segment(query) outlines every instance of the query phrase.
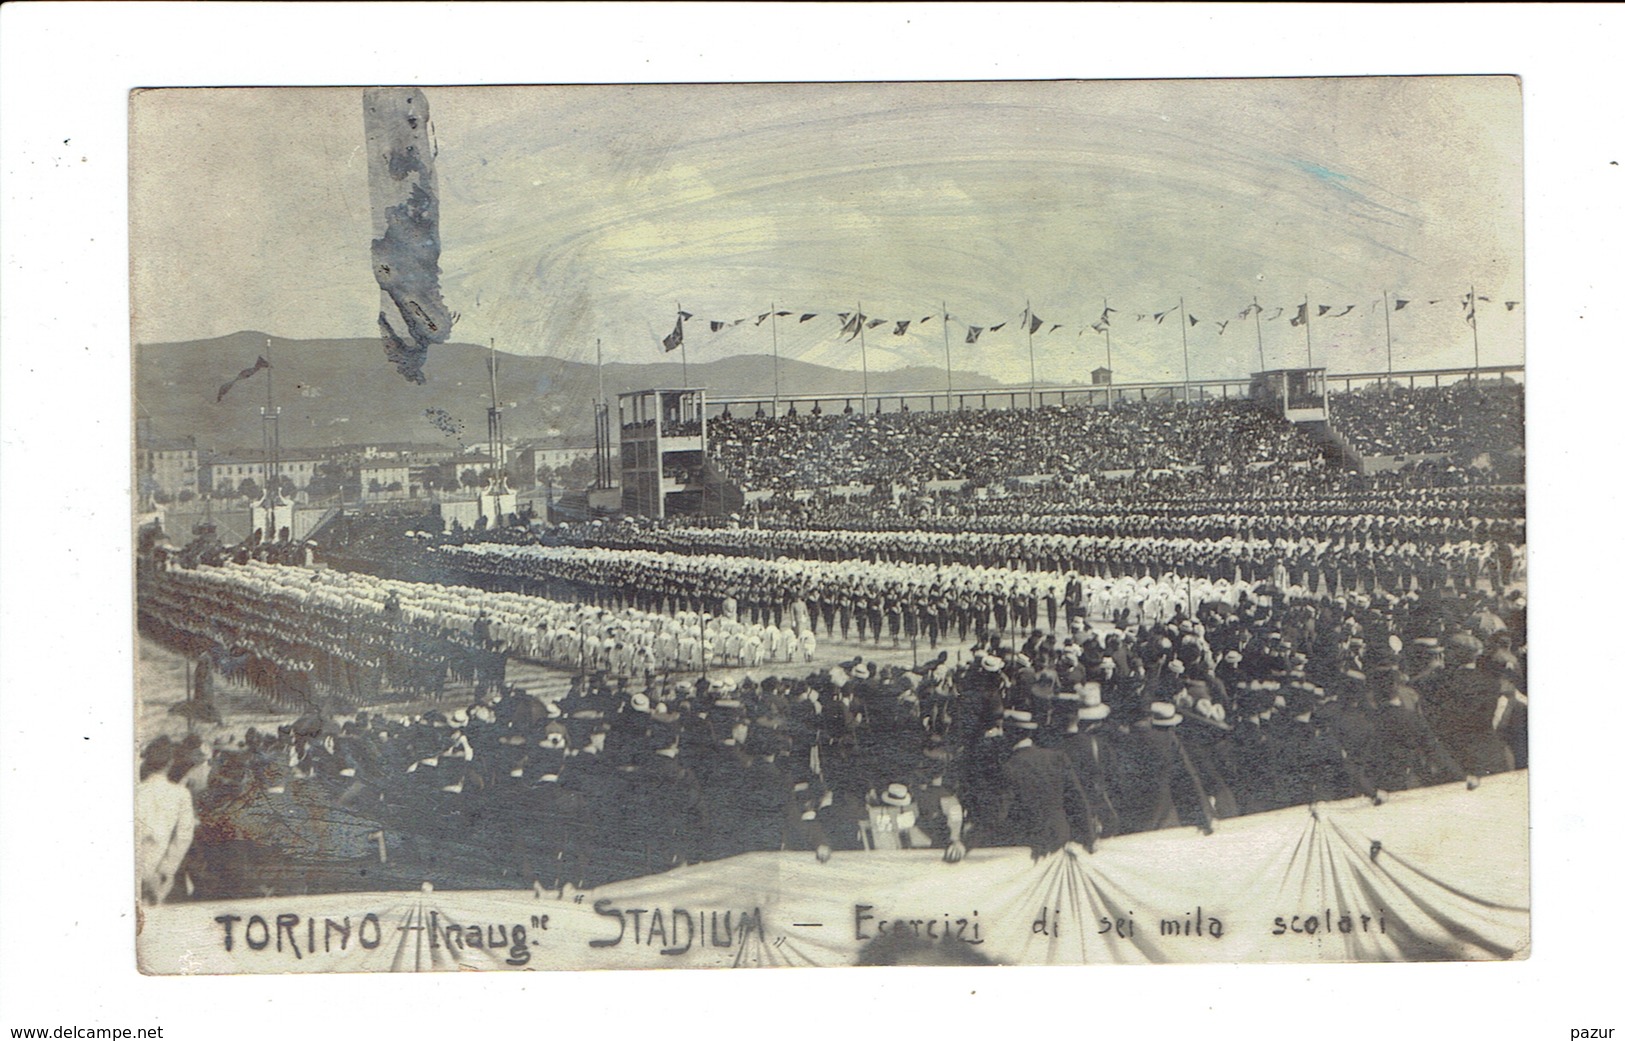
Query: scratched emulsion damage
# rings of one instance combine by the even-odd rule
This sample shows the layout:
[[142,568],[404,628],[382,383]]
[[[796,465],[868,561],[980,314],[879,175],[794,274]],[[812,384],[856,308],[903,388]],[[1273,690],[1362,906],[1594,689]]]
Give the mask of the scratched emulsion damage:
[[369,157],[369,179],[373,221],[372,264],[381,293],[378,322],[386,356],[404,378],[417,383],[425,382],[424,368],[430,345],[446,342],[457,316],[446,308],[439,285],[440,268],[439,209],[434,167],[435,150],[427,100],[418,89],[382,88],[364,91],[365,131]]

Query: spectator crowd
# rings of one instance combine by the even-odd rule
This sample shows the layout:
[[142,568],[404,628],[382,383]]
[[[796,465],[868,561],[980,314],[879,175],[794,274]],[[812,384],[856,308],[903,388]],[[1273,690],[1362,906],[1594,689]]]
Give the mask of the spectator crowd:
[[1409,388],[1382,384],[1359,391],[1331,396],[1331,421],[1362,456],[1440,453],[1455,456],[1494,452],[1502,453],[1521,452],[1524,444],[1524,396],[1522,383],[1498,380],[1486,381],[1467,379],[1442,387]]
[[750,489],[785,490],[852,483],[873,484],[966,479],[984,481],[1012,474],[1081,474],[1115,470],[1154,470],[1177,467],[1242,467],[1252,460],[1307,461],[1321,454],[1314,441],[1252,403],[1220,400],[1205,403],[1125,402],[1104,408],[1080,404],[1019,409],[737,418],[714,417],[708,421],[708,450],[720,459],[725,470]]

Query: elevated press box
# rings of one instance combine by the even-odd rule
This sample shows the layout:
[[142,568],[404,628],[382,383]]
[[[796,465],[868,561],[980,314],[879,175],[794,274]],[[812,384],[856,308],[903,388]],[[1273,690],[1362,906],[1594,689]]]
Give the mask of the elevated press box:
[[1255,401],[1270,407],[1293,423],[1326,423],[1328,418],[1326,368],[1294,368],[1271,370],[1255,373],[1251,377],[1250,397]]
[[623,510],[631,514],[663,518],[672,513],[701,513],[704,497],[701,478],[704,469],[706,446],[705,395],[704,389],[655,389],[619,394],[620,460]]

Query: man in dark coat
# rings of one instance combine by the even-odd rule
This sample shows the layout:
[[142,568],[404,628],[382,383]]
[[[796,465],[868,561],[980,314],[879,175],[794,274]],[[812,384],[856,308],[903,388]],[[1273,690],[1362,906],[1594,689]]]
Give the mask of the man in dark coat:
[[1514,762],[1512,754],[1495,729],[1496,712],[1502,692],[1498,678],[1477,667],[1477,659],[1482,648],[1471,634],[1457,633],[1445,645],[1445,666],[1417,684],[1423,698],[1423,709],[1438,736],[1467,774],[1473,777],[1513,769]]
[[[1029,847],[1035,859],[1058,850],[1074,837],[1071,821],[1075,815],[1089,822],[1087,830],[1078,837],[1087,850],[1093,852],[1096,819],[1081,781],[1069,758],[1060,751],[1038,747],[1032,740],[1038,726],[1029,713],[1011,709],[1008,725],[1016,740],[1010,756],[1002,768],[1003,787],[1000,816],[1006,842]],[[1075,808],[1068,813],[1069,803]]]
[[1147,720],[1136,726],[1125,750],[1125,762],[1129,775],[1128,783],[1142,795],[1135,830],[1153,830],[1191,824],[1208,834],[1212,833],[1213,817],[1207,793],[1176,729],[1184,718],[1170,702],[1152,702]]

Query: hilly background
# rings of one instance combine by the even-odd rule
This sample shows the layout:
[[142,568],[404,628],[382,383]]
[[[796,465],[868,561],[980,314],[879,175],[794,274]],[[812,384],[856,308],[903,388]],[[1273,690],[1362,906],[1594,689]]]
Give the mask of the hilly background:
[[[136,345],[134,370],[135,414],[157,437],[196,436],[199,448],[218,451],[259,445],[266,373],[237,385],[222,402],[215,402],[219,387],[265,352],[269,337],[277,403],[283,408],[282,441],[285,449],[380,441],[483,444],[489,395],[484,361],[489,348],[457,343],[434,347],[426,367],[427,383],[411,384],[396,374],[377,339],[290,340],[245,330],[216,339]],[[544,357],[500,353],[499,393],[504,400],[504,429],[509,439],[535,438],[585,446],[592,443],[592,403],[599,391],[596,366]],[[717,397],[772,394],[772,355],[746,355],[689,366],[689,384]],[[779,364],[782,396],[859,394],[862,374],[783,358]],[[605,364],[604,389],[611,400],[622,391],[683,385],[682,365],[675,360],[638,365]],[[870,394],[946,387],[944,370],[918,367],[869,374]],[[1001,385],[980,374],[956,370],[956,385],[984,387]],[[429,414],[437,409],[447,416],[437,423]]]

